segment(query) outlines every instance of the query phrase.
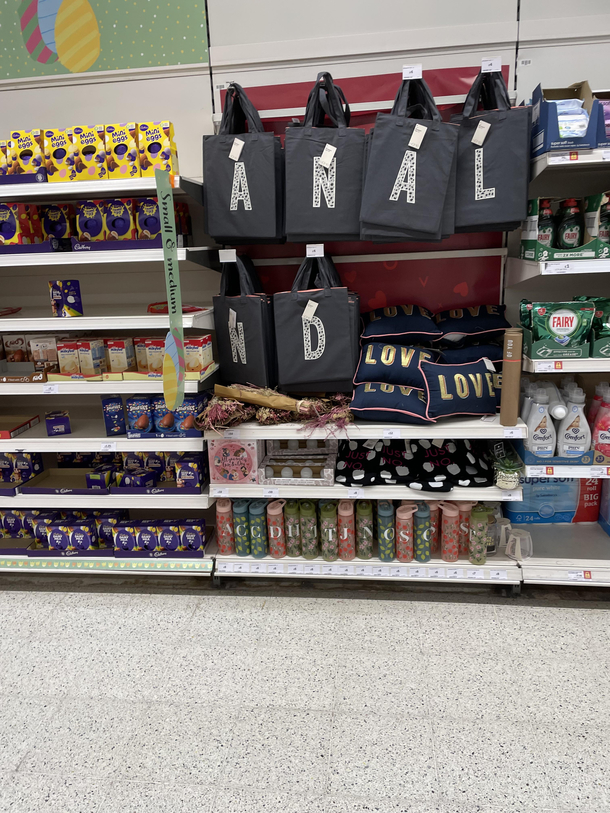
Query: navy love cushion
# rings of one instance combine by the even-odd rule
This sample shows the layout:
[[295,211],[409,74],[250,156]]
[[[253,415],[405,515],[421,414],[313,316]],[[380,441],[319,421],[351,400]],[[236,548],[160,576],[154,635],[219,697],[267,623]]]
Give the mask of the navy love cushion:
[[424,392],[413,388],[379,382],[369,382],[355,387],[350,408],[359,419],[386,422],[397,422],[411,424],[424,424],[430,421],[426,416],[426,402]]
[[400,305],[372,311],[363,316],[364,327],[361,337],[363,344],[374,341],[387,341],[396,344],[403,344],[410,345],[420,342],[430,342],[439,340],[442,336],[442,330],[436,325],[431,313],[423,307],[411,305]]
[[483,415],[496,413],[496,395],[493,364],[488,360],[483,359],[476,362],[452,365],[422,361],[420,366],[424,379],[425,389],[427,396],[427,407],[426,416],[430,419],[459,415]]
[[486,341],[495,337],[502,336],[506,328],[511,326],[505,317],[505,305],[482,305],[466,308],[443,311],[435,315],[435,321],[442,334],[439,340],[443,346],[454,346],[465,343],[476,337],[483,337]]
[[359,364],[354,379],[354,385],[370,382],[381,382],[423,389],[424,385],[423,379],[419,366],[420,361],[437,361],[440,355],[438,351],[378,342],[373,342],[363,346],[361,351]]

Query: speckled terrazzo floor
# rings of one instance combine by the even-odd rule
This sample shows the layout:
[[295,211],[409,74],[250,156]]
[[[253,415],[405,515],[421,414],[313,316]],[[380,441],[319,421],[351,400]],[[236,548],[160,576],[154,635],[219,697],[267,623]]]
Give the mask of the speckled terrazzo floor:
[[520,599],[511,601],[488,596],[348,592],[335,594],[212,591],[150,594],[135,591],[69,592],[61,585],[50,593],[13,587],[0,591],[0,809],[4,813],[416,813],[583,812],[610,811],[610,603]]

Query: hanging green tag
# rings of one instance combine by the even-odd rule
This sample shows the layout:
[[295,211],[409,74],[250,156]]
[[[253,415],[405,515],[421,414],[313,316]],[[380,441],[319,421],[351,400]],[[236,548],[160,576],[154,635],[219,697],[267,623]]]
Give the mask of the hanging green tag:
[[172,412],[182,405],[184,399],[185,361],[182,304],[173,197],[169,173],[161,170],[155,170],[155,176],[163,245],[164,263],[170,330],[166,336],[163,369],[163,389],[166,406]]

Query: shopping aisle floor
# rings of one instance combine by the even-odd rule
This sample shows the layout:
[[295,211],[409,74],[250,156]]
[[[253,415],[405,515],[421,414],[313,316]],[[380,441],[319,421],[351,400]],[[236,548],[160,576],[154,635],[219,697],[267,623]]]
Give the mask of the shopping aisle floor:
[[56,592],[1,591],[0,810],[4,813],[319,813],[504,813],[508,811],[610,811],[610,773],[607,769],[610,733],[610,612],[603,603],[567,603],[474,597],[360,593],[348,598],[276,595],[273,588],[253,593],[205,590],[200,594],[169,594],[65,592],[60,582]]

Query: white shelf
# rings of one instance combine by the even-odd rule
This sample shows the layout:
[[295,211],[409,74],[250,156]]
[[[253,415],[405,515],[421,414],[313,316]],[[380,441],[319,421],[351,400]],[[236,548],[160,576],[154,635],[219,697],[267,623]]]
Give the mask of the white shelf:
[[523,359],[523,370],[526,372],[545,373],[560,372],[565,373],[610,372],[610,359],[602,358],[564,359],[547,360],[537,359],[533,360],[525,357]]
[[[356,440],[392,438],[399,439],[439,438],[444,439],[489,439],[527,437],[527,425],[520,419],[515,427],[505,427],[500,423],[500,419],[497,415],[493,420],[474,418],[458,418],[442,420],[425,426],[363,422],[351,424],[344,430],[332,428],[310,429],[299,423],[291,423],[274,426],[262,426],[255,422],[244,423],[234,429],[224,430],[224,437],[248,440],[259,439],[352,439]],[[215,432],[206,432],[204,436],[208,439],[217,439],[223,435]]]
[[347,499],[409,499],[415,501],[440,500],[481,501],[513,501],[522,499],[522,488],[508,491],[494,487],[484,488],[470,488],[456,487],[450,492],[416,491],[403,485],[371,486],[361,489],[338,485],[321,487],[315,486],[272,486],[250,485],[210,485],[210,496],[217,498],[227,497],[232,499],[245,498],[275,499],[280,498],[313,499],[322,499],[329,498],[334,500]]
[[[139,178],[110,180],[11,184],[0,184],[0,201],[9,201],[26,200],[31,201],[95,199],[120,196],[125,197],[139,197],[156,196],[157,192],[154,176]],[[174,175],[173,182],[174,197],[181,197],[191,193],[191,189],[202,189],[202,183]]]
[[201,559],[172,559],[168,558],[150,559],[128,559],[108,557],[30,557],[22,555],[8,556],[0,554],[0,571],[14,571],[47,573],[54,576],[59,573],[82,573],[109,574],[116,577],[131,573],[138,575],[211,576],[213,568],[213,559],[205,557]]
[[[164,258],[162,248],[144,248],[138,249],[88,251],[84,250],[67,252],[50,252],[18,254],[3,253],[0,248],[0,268],[41,267],[61,266],[67,269],[71,266],[92,265],[102,265],[144,263],[162,263]],[[205,264],[209,256],[209,249],[205,247],[177,248],[178,261],[186,261],[199,265]]]
[[576,150],[554,151],[542,154],[531,161],[531,180],[535,179],[542,173],[548,170],[554,172],[567,169],[576,170],[584,168],[592,168],[596,169],[610,166],[610,149],[590,149],[588,150]]
[[[147,331],[155,329],[168,331],[169,327],[169,315],[162,314],[133,313],[133,306],[117,304],[113,305],[87,307],[86,316],[71,318],[55,318],[49,315],[50,308],[30,309],[23,309],[16,314],[0,319],[0,333],[14,332],[62,331],[60,332],[99,330],[109,331],[116,330],[128,330]],[[183,313],[183,327],[190,329],[214,330],[213,308],[207,307],[198,313]]]
[[206,509],[216,502],[214,498],[210,499],[206,489],[201,494],[193,495],[165,494],[144,495],[140,494],[130,494],[126,488],[124,494],[93,495],[19,494],[14,497],[0,496],[0,508],[27,509],[46,507],[75,509],[86,508],[92,509],[129,508],[164,509],[178,512],[184,509]]
[[610,259],[553,260],[553,261],[538,262],[509,257],[507,264],[506,287],[510,287],[541,276],[600,274],[610,272]]
[[367,560],[354,559],[348,562],[340,560],[330,563],[324,561],[321,557],[309,561],[301,557],[275,559],[268,556],[260,560],[251,556],[240,557],[235,555],[215,557],[215,574],[222,576],[276,578],[315,579],[384,580],[395,582],[450,582],[476,584],[482,583],[503,585],[520,584],[521,572],[516,562],[503,555],[499,554],[490,558],[485,566],[472,565],[465,559],[451,564],[435,558],[426,563],[415,562],[403,563],[397,561],[381,562],[377,556]]
[[605,192],[610,186],[610,149],[595,149],[593,150],[570,150],[546,153],[535,158],[531,164],[531,179],[528,196],[532,198],[537,197],[578,197]]
[[601,466],[565,465],[525,465],[525,477],[545,477],[587,479],[593,478],[602,479],[610,478],[610,467]]
[[610,586],[610,538],[596,522],[595,524],[550,525],[525,525],[532,535],[534,550],[534,556],[522,563],[523,582],[533,584]]
[[106,437],[105,430],[100,403],[97,418],[91,416],[94,410],[87,414],[81,414],[70,411],[71,435],[47,437],[44,412],[40,412],[41,422],[23,434],[7,440],[0,439],[0,452],[74,452],[98,452],[103,451],[102,447],[110,443],[115,445],[117,452],[130,451],[203,451],[203,437],[194,437],[180,438],[169,435],[161,440],[146,436],[142,439],[128,439],[127,435]]
[[[163,378],[139,381],[124,380],[120,381],[104,381],[74,380],[63,382],[33,383],[0,383],[0,395],[97,395],[151,393],[163,393]],[[216,363],[203,380],[185,380],[185,393],[194,393],[204,386],[210,386],[210,379],[218,371],[219,367]]]

